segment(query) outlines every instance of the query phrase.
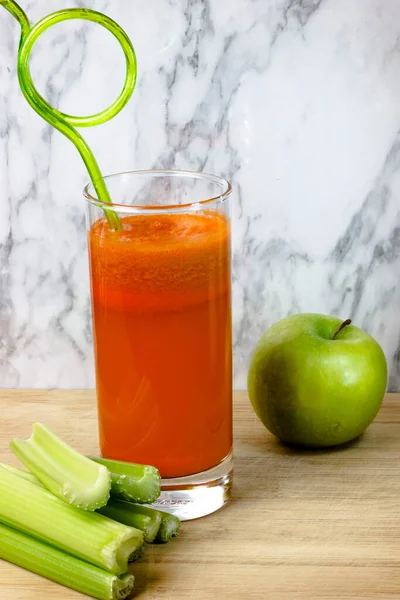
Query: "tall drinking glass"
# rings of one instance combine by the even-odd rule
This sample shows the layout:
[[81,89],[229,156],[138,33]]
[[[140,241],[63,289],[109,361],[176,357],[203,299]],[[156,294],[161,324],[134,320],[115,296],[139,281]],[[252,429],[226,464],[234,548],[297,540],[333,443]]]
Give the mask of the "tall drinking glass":
[[[229,197],[232,189],[228,182],[216,176],[182,171],[137,171],[108,176],[106,182],[114,205],[104,204],[95,197],[92,185],[86,187],[88,234],[100,444],[103,457],[157,466],[161,474],[163,491],[156,504],[183,519],[196,518],[217,510],[229,499],[232,477],[232,367]],[[103,211],[111,208],[119,216],[121,229],[112,231]]]

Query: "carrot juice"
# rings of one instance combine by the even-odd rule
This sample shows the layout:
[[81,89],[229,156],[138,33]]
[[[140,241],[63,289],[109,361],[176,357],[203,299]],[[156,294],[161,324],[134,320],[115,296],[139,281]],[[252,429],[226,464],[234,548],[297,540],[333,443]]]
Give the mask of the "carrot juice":
[[93,317],[101,451],[104,457],[155,465],[163,477],[176,477],[194,474],[216,466],[232,451],[231,301],[230,294],[230,236],[228,219],[213,209],[197,212],[122,215],[120,231],[112,231],[104,217],[93,222],[89,232]]

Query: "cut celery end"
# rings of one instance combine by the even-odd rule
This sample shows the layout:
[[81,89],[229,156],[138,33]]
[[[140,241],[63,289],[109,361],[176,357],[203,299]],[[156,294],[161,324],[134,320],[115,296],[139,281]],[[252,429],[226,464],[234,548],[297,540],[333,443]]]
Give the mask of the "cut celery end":
[[85,510],[94,510],[106,504],[110,496],[111,480],[110,474],[106,467],[95,463],[79,453],[72,448],[42,424],[36,422],[33,426],[33,435],[27,440],[13,440],[10,445],[12,450],[21,461],[41,483],[55,495],[66,502]]
[[134,579],[133,575],[124,575],[119,577],[50,546],[13,529],[0,524],[0,558],[1,558],[69,588],[101,600],[122,600],[128,597],[133,589]]
[[172,537],[176,537],[178,535],[180,526],[180,522],[179,518],[174,515],[162,511],[158,511],[161,515],[161,525],[155,539],[156,542],[166,543],[170,541]]
[[129,526],[139,529],[143,532],[145,541],[151,543],[155,538],[161,525],[162,517],[160,512],[144,506],[114,499],[110,499],[107,505],[99,510],[100,513],[112,519]]
[[127,502],[114,499],[110,499],[106,507],[99,509],[99,512],[117,521],[126,525],[132,526],[143,531],[146,543],[154,541],[165,543],[170,541],[172,537],[177,536],[180,528],[180,521],[178,517],[162,511],[157,510],[151,507]]
[[62,501],[44,488],[0,467],[0,522],[39,539],[73,555],[118,575],[127,571],[129,557],[142,546],[144,537],[142,532],[109,519],[95,512],[83,511]]
[[160,496],[160,476],[159,472],[155,467],[148,465],[142,465],[109,459],[90,457],[92,461],[102,464],[111,472],[111,496],[115,498],[142,504],[151,504]]
[[130,563],[136,561],[142,557],[145,551],[145,543],[143,543],[142,546],[138,547],[133,553],[131,553],[128,559],[129,564]]

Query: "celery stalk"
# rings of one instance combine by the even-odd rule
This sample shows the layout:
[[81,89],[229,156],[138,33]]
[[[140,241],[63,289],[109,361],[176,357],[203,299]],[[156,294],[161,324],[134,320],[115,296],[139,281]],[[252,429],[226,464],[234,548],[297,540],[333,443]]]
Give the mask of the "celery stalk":
[[142,465],[109,459],[90,457],[92,461],[104,465],[111,473],[111,496],[115,498],[125,500],[131,502],[151,504],[160,496],[160,476],[159,472],[155,467],[147,465]]
[[10,445],[12,450],[21,461],[43,485],[59,498],[73,505],[86,510],[94,510],[106,504],[109,498],[111,482],[109,473],[106,467],[96,464],[73,449],[42,424],[37,423],[33,425],[33,435],[27,440],[13,440]]
[[162,517],[160,512],[142,505],[134,504],[114,499],[110,499],[107,505],[99,509],[98,512],[112,519],[124,524],[141,530],[144,534],[144,540],[149,543],[155,539],[161,525]]
[[101,600],[122,600],[129,596],[134,584],[134,577],[130,575],[116,576],[48,545],[8,527],[0,524],[0,558],[8,561],[67,587]]
[[0,467],[1,467],[20,477],[21,477],[26,480],[36,484],[42,487],[44,487],[43,486],[35,476],[28,472],[18,468],[13,467],[10,465],[4,463],[0,463]]
[[95,512],[83,511],[62,501],[44,488],[0,467],[0,522],[17,529],[102,568],[118,575],[127,572],[128,559],[143,546],[143,532],[111,520]]
[[[159,518],[150,519],[144,516],[140,518],[136,521],[136,525],[131,519],[131,523],[125,522],[121,519],[115,518],[104,510],[103,514],[116,521],[133,527],[142,531],[145,537],[145,541],[149,542],[153,540],[161,524],[161,512]],[[39,486],[44,487],[35,476],[25,471],[0,462],[0,466],[18,476]],[[145,511],[158,512],[140,505],[135,505],[122,501],[114,501],[110,498],[109,504],[113,502],[123,505],[132,506],[142,511],[147,514]],[[129,562],[135,561],[143,555],[144,549],[144,544],[134,551],[129,558]],[[101,513],[101,512],[108,507],[104,507],[97,510]],[[155,531],[152,537],[152,527]]]
[[172,537],[176,537],[178,534],[180,526],[180,522],[179,518],[174,515],[167,513],[163,511],[158,511],[161,515],[161,525],[157,534],[155,541],[165,543],[170,541]]
[[144,538],[146,542],[158,541],[164,543],[170,541],[171,538],[177,536],[180,528],[180,521],[178,517],[162,511],[157,510],[151,507],[141,505],[113,499],[110,499],[107,505],[97,511],[102,514],[119,522],[139,529],[144,532]]

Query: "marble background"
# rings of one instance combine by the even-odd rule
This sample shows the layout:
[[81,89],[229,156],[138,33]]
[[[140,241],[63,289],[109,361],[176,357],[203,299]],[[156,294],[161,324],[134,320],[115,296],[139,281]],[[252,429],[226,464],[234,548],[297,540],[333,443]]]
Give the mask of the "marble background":
[[[59,8],[82,5],[105,12],[124,26],[136,48],[139,65],[138,87],[128,107],[110,123],[83,132],[94,150],[104,173],[157,166],[211,171],[231,179],[234,187],[233,293],[235,386],[244,388],[249,355],[262,330],[292,311],[317,311],[351,318],[380,341],[390,364],[390,390],[400,388],[400,2],[392,0],[145,0],[20,0],[32,22]],[[74,147],[33,113],[19,92],[15,66],[19,32],[13,18],[0,6],[0,387],[90,387],[94,384],[83,199],[80,191],[88,177]],[[124,63],[120,49],[109,33],[87,22],[76,21],[60,25],[44,35],[33,54],[32,71],[38,87],[51,103],[70,113],[89,114],[106,107],[115,97],[124,78]]]

